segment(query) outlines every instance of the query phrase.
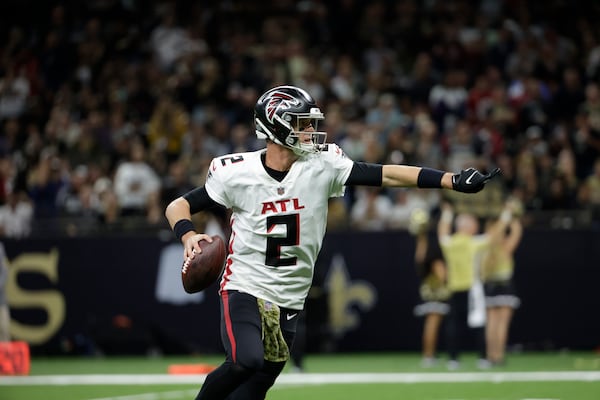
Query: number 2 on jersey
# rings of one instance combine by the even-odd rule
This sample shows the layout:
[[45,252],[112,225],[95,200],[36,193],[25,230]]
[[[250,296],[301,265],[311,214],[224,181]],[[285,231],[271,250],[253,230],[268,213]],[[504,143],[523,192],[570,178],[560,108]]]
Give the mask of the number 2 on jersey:
[[281,258],[281,246],[295,246],[299,244],[299,214],[289,214],[287,215],[274,215],[267,217],[267,232],[270,232],[277,225],[286,225],[286,235],[283,237],[275,237],[269,236],[267,239],[266,255],[265,264],[271,266],[288,266],[295,265],[298,257],[293,257]]

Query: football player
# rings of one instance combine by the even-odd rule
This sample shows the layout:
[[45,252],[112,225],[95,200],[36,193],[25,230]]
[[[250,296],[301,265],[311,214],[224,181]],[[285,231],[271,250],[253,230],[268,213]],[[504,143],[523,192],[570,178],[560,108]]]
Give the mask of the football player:
[[263,399],[284,367],[294,339],[298,315],[304,304],[312,279],[314,266],[325,233],[329,198],[343,195],[345,186],[356,185],[402,187],[443,188],[469,193],[479,192],[498,170],[486,175],[471,167],[456,174],[419,166],[371,164],[351,161],[336,144],[326,144],[326,133],[319,130],[319,122],[325,118],[312,96],[303,89],[292,86],[278,86],[262,94],[255,105],[255,125],[257,137],[266,139],[266,148],[255,152],[230,154],[214,158],[210,165],[205,185],[177,198],[167,206],[165,214],[176,236],[184,245],[184,259],[202,251],[198,243],[201,239],[211,242],[210,236],[196,231],[190,216],[214,206],[220,206],[231,210],[231,231],[227,261],[220,283],[221,313],[221,335],[226,354],[225,362],[208,375],[197,397],[202,400],[233,399]]

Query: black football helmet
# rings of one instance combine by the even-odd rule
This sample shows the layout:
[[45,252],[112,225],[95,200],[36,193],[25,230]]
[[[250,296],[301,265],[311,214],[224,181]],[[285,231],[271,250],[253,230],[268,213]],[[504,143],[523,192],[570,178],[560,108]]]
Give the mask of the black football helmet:
[[324,119],[324,115],[317,106],[315,100],[303,89],[292,86],[277,86],[264,93],[258,100],[255,107],[255,120],[257,137],[270,140],[276,143],[291,149],[298,155],[302,155],[319,152],[324,147],[326,133],[317,131],[319,121]]

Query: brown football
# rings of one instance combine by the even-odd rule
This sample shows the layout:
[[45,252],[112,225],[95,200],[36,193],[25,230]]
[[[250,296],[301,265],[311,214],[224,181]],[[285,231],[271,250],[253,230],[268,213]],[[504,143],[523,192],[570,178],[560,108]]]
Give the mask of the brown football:
[[216,235],[212,236],[213,242],[210,243],[204,240],[200,240],[199,244],[202,250],[201,254],[197,254],[191,259],[185,260],[182,266],[181,273],[183,287],[187,293],[194,293],[202,291],[216,281],[222,273],[226,256],[225,244],[221,237]]

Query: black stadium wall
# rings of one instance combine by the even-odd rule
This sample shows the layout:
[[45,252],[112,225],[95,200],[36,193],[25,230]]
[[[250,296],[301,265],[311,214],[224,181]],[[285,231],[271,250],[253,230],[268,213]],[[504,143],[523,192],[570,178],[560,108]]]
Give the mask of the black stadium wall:
[[[24,340],[30,343],[34,354],[131,354],[157,351],[170,354],[221,352],[217,284],[198,294],[191,295],[183,292],[180,273],[182,250],[180,244],[157,236],[4,240],[9,266],[8,296],[11,313],[11,333],[14,340]],[[407,232],[328,233],[315,273],[314,286],[307,301],[306,311],[308,350],[312,352],[402,351],[419,351],[420,345],[421,321],[413,316],[413,308],[418,302],[418,282],[413,261],[414,240]],[[565,348],[576,349],[594,349],[600,346],[600,318],[596,318],[600,305],[600,231],[572,231],[527,230],[516,254],[515,283],[522,303],[514,318],[509,343],[533,350]]]

